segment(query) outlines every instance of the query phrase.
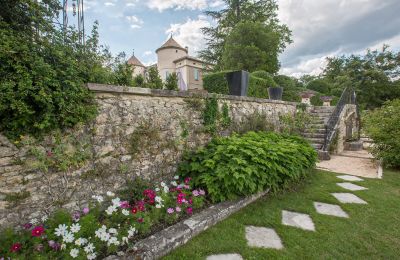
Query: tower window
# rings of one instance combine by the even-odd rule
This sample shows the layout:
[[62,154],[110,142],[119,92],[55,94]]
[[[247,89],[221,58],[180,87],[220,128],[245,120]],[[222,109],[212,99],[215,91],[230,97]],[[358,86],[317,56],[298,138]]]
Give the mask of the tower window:
[[197,81],[199,81],[199,71],[196,67],[194,70],[194,79]]

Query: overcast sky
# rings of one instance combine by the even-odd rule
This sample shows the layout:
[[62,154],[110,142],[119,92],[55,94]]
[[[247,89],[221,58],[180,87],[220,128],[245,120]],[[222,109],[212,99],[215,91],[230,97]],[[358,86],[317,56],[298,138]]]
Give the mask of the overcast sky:
[[[280,57],[281,73],[288,75],[299,76],[303,74],[318,74],[325,63],[325,57],[353,53],[362,53],[368,48],[381,48],[384,43],[389,44],[393,50],[400,51],[400,0],[278,0],[279,8],[279,16],[282,22],[288,25],[293,33],[293,42]],[[95,20],[99,20],[101,43],[109,46],[111,51],[115,54],[124,50],[130,56],[135,49],[135,54],[144,64],[151,64],[156,62],[155,50],[172,34],[182,46],[188,46],[191,55],[196,55],[197,51],[204,48],[204,40],[200,28],[205,26],[209,26],[212,21],[203,15],[204,10],[221,8],[224,3],[220,0],[84,0],[86,29],[88,31]],[[71,15],[70,21],[74,20]]]

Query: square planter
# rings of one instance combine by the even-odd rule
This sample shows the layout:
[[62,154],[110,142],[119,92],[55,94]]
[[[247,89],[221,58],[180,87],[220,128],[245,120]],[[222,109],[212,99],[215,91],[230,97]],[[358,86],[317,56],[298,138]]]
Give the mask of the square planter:
[[241,70],[243,71],[238,71],[230,72],[226,74],[226,78],[228,82],[229,90],[229,95],[240,96],[247,96],[249,81],[249,72],[245,71]]
[[282,100],[283,90],[283,88],[281,87],[269,87],[268,89],[269,99],[274,100]]

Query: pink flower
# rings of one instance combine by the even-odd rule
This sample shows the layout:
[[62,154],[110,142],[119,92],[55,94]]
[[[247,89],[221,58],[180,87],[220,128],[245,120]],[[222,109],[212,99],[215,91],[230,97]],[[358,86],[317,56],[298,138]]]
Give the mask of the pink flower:
[[170,214],[174,213],[174,209],[172,208],[168,208],[167,211],[168,214]]
[[138,218],[138,220],[136,220],[140,223],[143,223],[144,219],[142,218]]
[[22,249],[22,244],[20,243],[15,243],[11,246],[10,251],[12,252],[16,252],[20,251],[21,247]]
[[192,178],[189,177],[185,178],[184,182],[186,183],[184,184],[190,184],[188,183],[192,180],[190,179]]
[[28,229],[32,228],[33,225],[31,223],[27,223],[23,225],[24,229],[28,230]]
[[190,198],[188,201],[189,204],[192,204],[193,202],[194,201]]
[[189,185],[184,185],[184,189],[188,189],[186,190],[190,189],[190,186]]
[[199,193],[202,197],[203,196],[205,195],[205,191],[201,189],[200,188]]
[[42,226],[36,226],[32,231],[32,233],[31,231],[32,236],[36,237],[40,237],[45,231],[44,227]]
[[75,221],[79,221],[79,220],[81,216],[81,214],[77,211],[75,211],[72,215],[72,219]]
[[83,208],[83,212],[86,216],[89,212],[91,210],[87,207],[84,207],[86,208]]
[[181,212],[181,208],[180,207],[176,207],[175,210],[177,212]]
[[127,201],[121,201],[120,203],[120,207],[124,209],[126,209],[130,207],[129,202]]
[[192,214],[193,210],[190,206],[189,208],[186,209],[187,214]]
[[138,210],[135,206],[134,208],[132,208],[131,212],[134,214],[136,214]]
[[61,244],[56,242],[52,240],[51,239],[48,243],[51,248],[56,251],[59,251],[61,248]]
[[192,192],[193,196],[195,196],[196,197],[200,195],[199,192],[200,191],[194,190]]

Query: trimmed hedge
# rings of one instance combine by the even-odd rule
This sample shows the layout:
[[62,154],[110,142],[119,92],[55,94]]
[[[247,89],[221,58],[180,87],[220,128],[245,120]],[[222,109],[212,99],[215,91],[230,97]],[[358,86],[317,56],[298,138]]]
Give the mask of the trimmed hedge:
[[270,188],[274,191],[288,184],[293,181],[301,178],[315,166],[317,159],[317,153],[311,145],[301,137],[270,132],[249,132],[241,136],[236,134],[230,137],[221,137],[213,139],[207,146],[198,150],[199,151],[184,156],[183,161],[179,166],[178,173],[183,176],[192,178],[196,187],[205,188],[214,202],[218,202],[227,200],[256,193],[264,190]]
[[[250,97],[269,98],[268,93],[268,87],[276,86],[276,84],[273,80],[268,74],[264,74],[259,72],[255,72],[250,74],[248,95]],[[210,73],[205,75],[203,79],[203,84],[205,89],[210,93],[224,94],[227,95],[229,94],[229,90],[228,83],[226,79],[226,73],[231,71],[221,71],[223,72]],[[261,76],[263,77],[256,77]]]

